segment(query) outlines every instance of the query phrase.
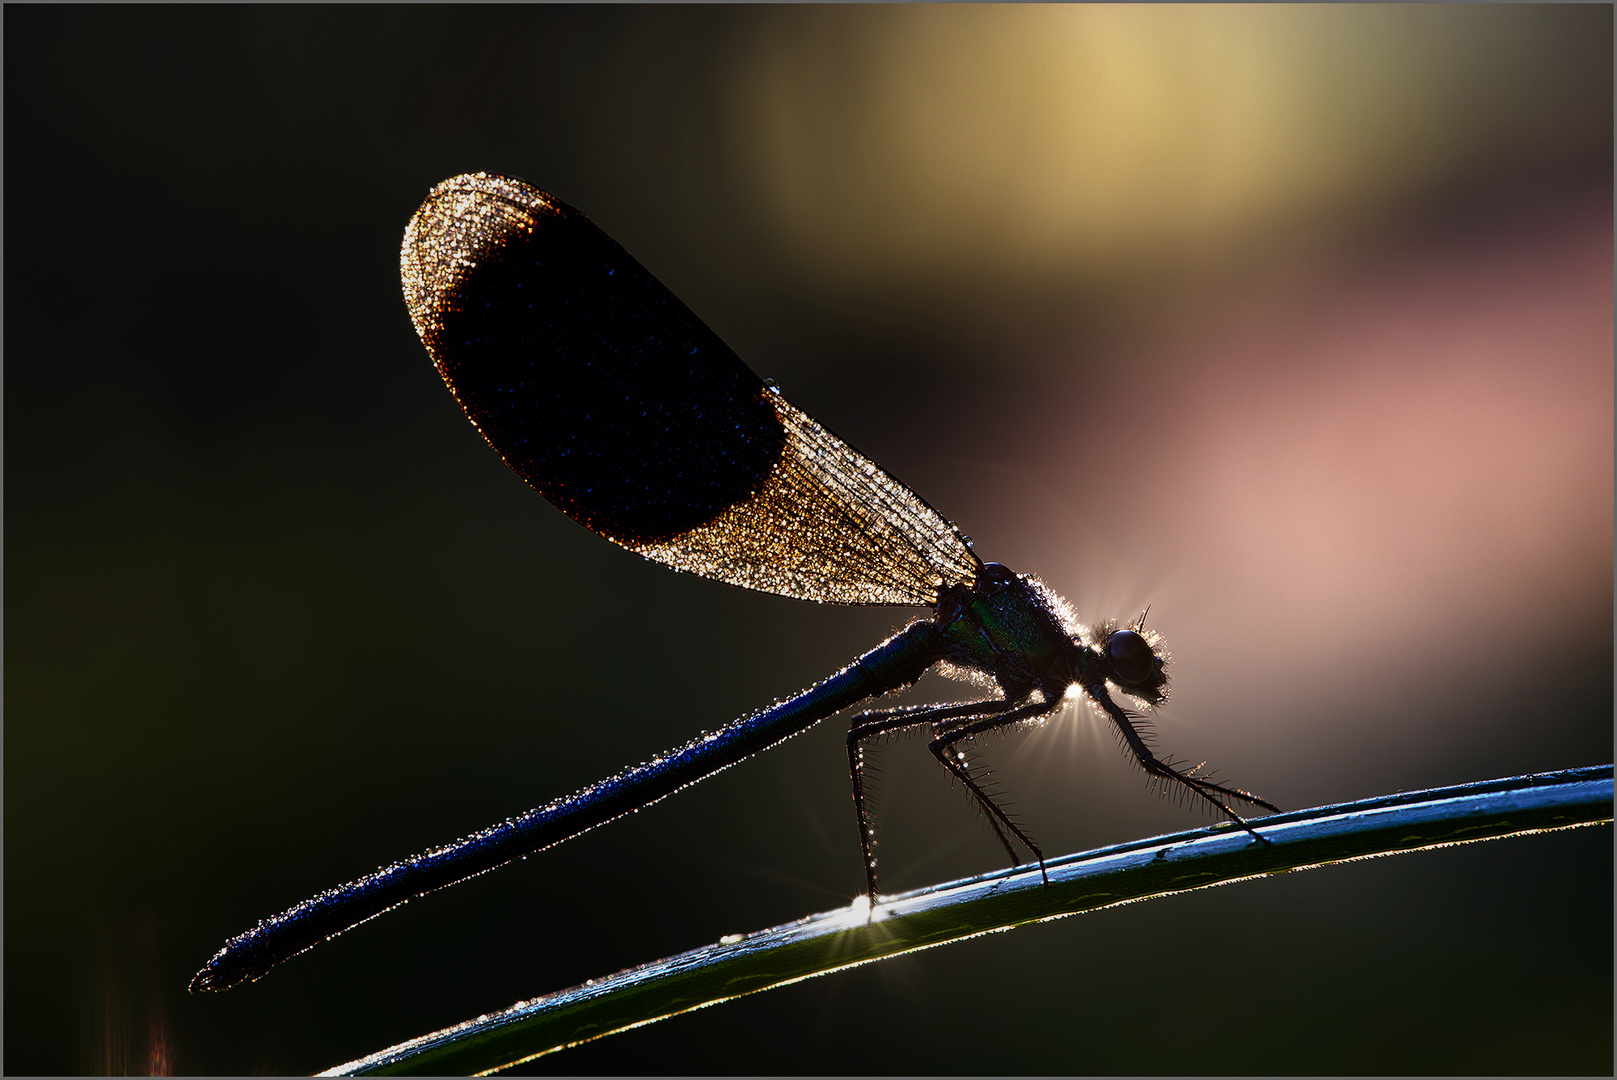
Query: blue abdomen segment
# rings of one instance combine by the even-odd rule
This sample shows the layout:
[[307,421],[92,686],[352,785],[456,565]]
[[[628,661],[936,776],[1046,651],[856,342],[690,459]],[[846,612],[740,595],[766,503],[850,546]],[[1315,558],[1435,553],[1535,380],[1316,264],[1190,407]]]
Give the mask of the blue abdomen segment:
[[868,698],[910,685],[941,656],[941,635],[933,621],[917,621],[812,688],[567,797],[512,818],[449,845],[439,847],[312,898],[228,942],[193,979],[190,990],[222,990],[265,974],[275,964],[411,899],[477,875],[556,844],[665,797],[804,730],[820,720]]

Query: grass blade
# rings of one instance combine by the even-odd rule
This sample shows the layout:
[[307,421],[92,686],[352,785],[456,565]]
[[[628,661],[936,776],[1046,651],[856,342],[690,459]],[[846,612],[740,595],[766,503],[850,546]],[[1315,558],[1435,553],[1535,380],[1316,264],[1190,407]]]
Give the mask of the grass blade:
[[725,1000],[877,960],[1035,922],[1265,875],[1308,869],[1352,860],[1613,821],[1613,767],[1606,765],[1412,792],[1267,817],[1256,828],[1270,843],[1262,845],[1228,823],[1047,860],[1049,887],[1043,887],[1037,867],[1024,867],[882,899],[870,925],[862,904],[722,942],[557,992],[418,1038],[338,1067],[326,1075],[484,1073],[513,1066],[550,1052]]

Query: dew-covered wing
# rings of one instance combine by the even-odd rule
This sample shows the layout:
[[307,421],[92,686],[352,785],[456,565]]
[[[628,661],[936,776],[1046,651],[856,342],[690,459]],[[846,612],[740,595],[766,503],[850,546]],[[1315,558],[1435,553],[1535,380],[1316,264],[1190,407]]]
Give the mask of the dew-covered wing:
[[825,603],[931,605],[944,584],[971,581],[979,563],[959,533],[918,496],[767,387],[715,334],[652,275],[578,211],[521,181],[485,174],[459,176],[436,187],[408,225],[400,257],[404,294],[417,332],[467,416],[507,463],[560,510],[610,540],[671,567],[753,589]]

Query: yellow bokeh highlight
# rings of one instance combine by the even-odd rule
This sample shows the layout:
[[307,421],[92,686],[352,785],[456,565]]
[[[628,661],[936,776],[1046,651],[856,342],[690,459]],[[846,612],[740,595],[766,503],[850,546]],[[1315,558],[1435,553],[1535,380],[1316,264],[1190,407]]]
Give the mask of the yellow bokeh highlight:
[[1568,45],[1554,22],[1528,8],[1493,6],[943,6],[796,9],[760,26],[736,96],[735,130],[762,206],[788,248],[818,274],[868,282],[930,266],[945,272],[973,264],[986,276],[1125,264],[1160,251],[1217,248],[1258,229],[1326,226],[1345,215],[1374,211],[1470,172],[1509,167],[1496,148],[1576,143],[1607,112],[1568,110],[1555,58]]

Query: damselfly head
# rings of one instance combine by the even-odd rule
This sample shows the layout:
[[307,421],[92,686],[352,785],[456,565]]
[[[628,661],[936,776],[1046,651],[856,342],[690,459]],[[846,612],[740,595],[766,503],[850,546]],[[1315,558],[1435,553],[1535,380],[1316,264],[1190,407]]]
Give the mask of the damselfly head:
[[1099,657],[1105,678],[1124,692],[1155,706],[1166,700],[1168,679],[1164,668],[1169,658],[1158,634],[1144,629],[1142,621],[1132,628],[1120,628],[1113,622],[1102,623],[1092,628],[1093,652]]

